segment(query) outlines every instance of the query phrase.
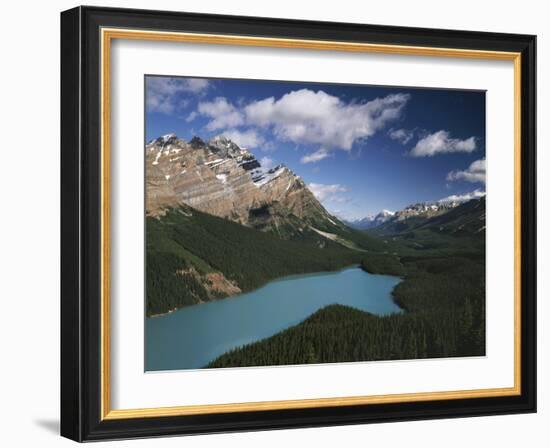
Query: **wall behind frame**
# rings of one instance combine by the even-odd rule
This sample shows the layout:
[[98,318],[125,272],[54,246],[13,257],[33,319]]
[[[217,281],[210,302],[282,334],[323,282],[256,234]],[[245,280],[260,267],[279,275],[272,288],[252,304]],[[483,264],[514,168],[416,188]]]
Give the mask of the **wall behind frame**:
[[[59,52],[59,11],[77,6],[78,2],[60,0],[49,2],[9,2],[4,6],[1,32],[3,69],[0,73],[2,92],[0,107],[2,154],[2,174],[0,178],[2,197],[2,218],[0,225],[1,269],[0,296],[3,300],[0,327],[3,361],[0,371],[3,405],[0,409],[0,416],[6,423],[0,436],[7,447],[38,443],[42,447],[69,446],[73,443],[58,436],[59,394]],[[543,356],[542,347],[550,345],[550,334],[540,323],[549,317],[541,297],[548,296],[550,272],[544,256],[550,252],[550,237],[539,231],[539,414],[532,415],[429,421],[194,437],[185,439],[169,438],[93,445],[104,446],[168,447],[172,446],[205,447],[222,445],[228,448],[297,446],[302,445],[331,446],[368,444],[375,446],[465,447],[489,444],[501,447],[543,446],[549,436],[550,412],[547,405],[550,397],[544,378],[548,362]],[[274,17],[487,31],[538,34],[538,124],[550,121],[550,100],[545,83],[550,58],[546,41],[550,34],[543,3],[532,0],[499,3],[471,0],[449,3],[428,0],[380,2],[360,2],[349,0],[334,2],[301,2],[282,0],[275,2],[204,0],[173,0],[91,1],[84,2],[91,5]],[[550,203],[545,199],[550,187],[550,177],[542,175],[550,169],[550,157],[539,149],[538,160],[539,230],[549,226]],[[542,125],[538,129],[538,147],[543,149],[547,133]]]

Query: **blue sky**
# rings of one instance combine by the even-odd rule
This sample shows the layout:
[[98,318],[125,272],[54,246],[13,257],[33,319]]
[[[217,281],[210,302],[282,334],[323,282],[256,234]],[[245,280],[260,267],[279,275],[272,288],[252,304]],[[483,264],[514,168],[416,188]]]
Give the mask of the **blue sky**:
[[145,76],[146,141],[171,132],[188,141],[196,134],[205,140],[217,135],[224,135],[252,151],[266,168],[283,162],[304,180],[329,211],[345,219],[357,219],[386,209],[394,211],[412,203],[479,194],[485,190],[485,92],[475,91],[276,81],[190,78],[157,76]]

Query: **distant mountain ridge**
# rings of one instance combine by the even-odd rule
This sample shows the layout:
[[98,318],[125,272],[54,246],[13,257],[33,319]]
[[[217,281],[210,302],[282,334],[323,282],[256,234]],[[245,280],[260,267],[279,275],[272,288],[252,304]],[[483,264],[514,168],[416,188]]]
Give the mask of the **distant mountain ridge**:
[[356,229],[361,230],[366,230],[380,225],[392,218],[396,213],[388,210],[383,210],[375,215],[369,215],[361,219],[353,220],[345,220],[344,222],[349,226]]
[[445,233],[459,235],[475,235],[485,231],[486,214],[485,209],[485,196],[464,201],[446,202],[428,205],[424,204],[416,204],[405,209],[401,212],[396,213],[392,219],[368,231],[373,234],[381,236],[386,235],[403,234],[409,232],[421,230],[428,230],[440,233]]
[[376,228],[384,225],[389,225],[401,222],[411,218],[423,218],[427,219],[444,214],[460,205],[473,199],[468,197],[464,199],[447,199],[430,202],[421,202],[409,205],[401,210],[393,212],[388,210],[383,210],[376,215],[370,215],[364,218],[356,220],[345,220],[344,222],[351,227],[360,230],[366,230]]

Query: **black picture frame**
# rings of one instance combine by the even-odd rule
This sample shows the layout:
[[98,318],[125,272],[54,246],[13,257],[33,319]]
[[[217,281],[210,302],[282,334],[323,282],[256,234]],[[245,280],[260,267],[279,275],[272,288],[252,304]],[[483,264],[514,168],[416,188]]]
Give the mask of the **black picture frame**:
[[[525,35],[324,22],[91,7],[77,7],[61,14],[61,435],[77,441],[150,437],[157,436],[306,427],[536,412],[536,61],[536,36]],[[100,241],[101,232],[100,71],[100,31],[102,27],[121,28],[345,42],[357,42],[425,47],[453,48],[521,53],[521,309],[521,394],[512,396],[278,410],[101,420],[101,264]]]

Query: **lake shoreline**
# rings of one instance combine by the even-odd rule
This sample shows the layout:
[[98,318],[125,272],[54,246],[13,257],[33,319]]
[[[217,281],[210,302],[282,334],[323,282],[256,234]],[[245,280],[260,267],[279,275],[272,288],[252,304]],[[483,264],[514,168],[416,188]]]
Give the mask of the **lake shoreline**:
[[[238,297],[244,294],[248,294],[261,288],[270,283],[274,282],[287,280],[299,277],[324,275],[322,274],[324,273],[328,275],[336,273],[355,267],[363,269],[362,268],[360,263],[353,263],[331,271],[319,271],[313,272],[292,274],[272,279],[251,290],[243,291],[241,293],[223,297],[217,297],[211,300],[205,301],[201,301],[197,303],[173,308],[165,312],[153,314],[153,315],[146,316],[146,319],[153,319],[171,314],[177,311],[200,305],[204,305],[210,303]],[[388,274],[375,274],[373,275],[390,275]],[[363,270],[369,274],[373,274],[367,271]]]
[[216,300],[196,306],[185,307],[165,315],[165,319],[146,319],[146,371],[199,369],[230,350],[270,337],[305,320],[319,310],[329,305],[337,304],[354,308],[378,316],[390,315],[404,311],[393,301],[392,290],[402,280],[395,276],[368,273],[355,263],[338,270],[281,277],[253,291],[229,297],[230,300]]

